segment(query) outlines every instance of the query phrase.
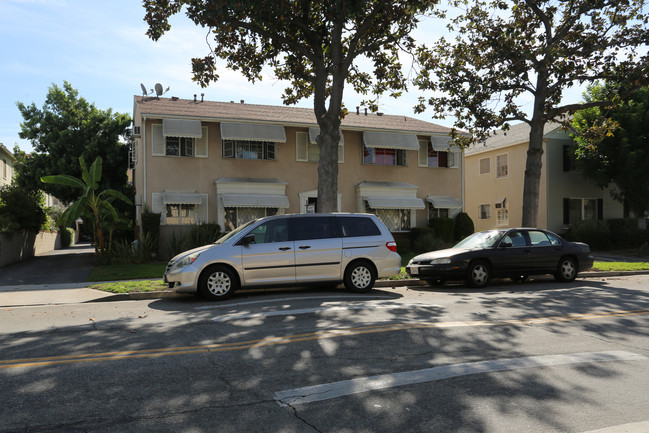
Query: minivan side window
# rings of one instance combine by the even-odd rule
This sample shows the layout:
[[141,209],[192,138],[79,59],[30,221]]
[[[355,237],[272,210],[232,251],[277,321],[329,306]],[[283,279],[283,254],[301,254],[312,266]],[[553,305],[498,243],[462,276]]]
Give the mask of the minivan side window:
[[259,244],[277,242],[285,242],[289,240],[287,224],[287,220],[283,218],[268,221],[258,226],[249,233],[255,236],[254,244]]
[[293,240],[321,239],[334,238],[339,237],[338,228],[335,223],[335,220],[331,217],[324,216],[322,217],[300,217],[292,218],[291,220],[293,235]]
[[340,216],[336,218],[341,228],[342,236],[347,237],[375,236],[381,234],[380,230],[372,219],[368,217],[350,217]]

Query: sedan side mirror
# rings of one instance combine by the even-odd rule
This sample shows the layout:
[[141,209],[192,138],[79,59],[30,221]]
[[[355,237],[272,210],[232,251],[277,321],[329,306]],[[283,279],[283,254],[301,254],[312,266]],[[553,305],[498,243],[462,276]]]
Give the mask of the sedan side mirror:
[[502,248],[507,248],[512,247],[512,243],[510,242],[501,242],[499,246]]

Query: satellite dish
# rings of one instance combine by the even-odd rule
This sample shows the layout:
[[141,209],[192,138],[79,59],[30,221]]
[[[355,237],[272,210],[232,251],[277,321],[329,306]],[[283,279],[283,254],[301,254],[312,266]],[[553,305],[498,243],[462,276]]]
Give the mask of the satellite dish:
[[163,93],[163,88],[161,84],[160,83],[156,83],[154,88],[157,96],[161,96]]
[[141,83],[141,88],[143,92],[143,96],[147,96],[147,90],[143,83]]

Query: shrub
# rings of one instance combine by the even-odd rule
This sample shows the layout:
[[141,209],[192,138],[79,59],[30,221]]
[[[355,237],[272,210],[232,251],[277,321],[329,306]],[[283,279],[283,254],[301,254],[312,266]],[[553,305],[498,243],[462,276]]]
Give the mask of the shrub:
[[153,252],[158,254],[159,248],[159,242],[158,242],[160,231],[160,226],[161,214],[148,211],[148,209],[144,209],[141,215],[141,219],[142,229],[143,236],[147,237],[149,241],[154,242],[151,246]]
[[569,240],[574,241],[584,242],[588,244],[592,250],[610,248],[610,237],[611,235],[609,225],[603,221],[581,221],[574,224],[571,230],[563,235]]
[[215,223],[202,223],[189,226],[188,228],[179,232],[173,232],[167,243],[167,250],[171,257],[188,250],[215,242],[221,235],[220,226]]
[[16,230],[26,230],[37,234],[46,220],[46,215],[43,208],[44,198],[41,190],[32,190],[13,184],[3,186],[0,190],[0,226],[4,230],[10,232]]
[[460,212],[455,218],[454,241],[457,242],[474,233],[475,229],[474,223],[468,214],[464,212]]
[[610,242],[613,246],[621,248],[636,248],[642,245],[647,239],[646,230],[638,228],[638,222],[636,219],[626,218],[621,219],[612,219],[607,221],[610,231]]
[[431,218],[428,223],[428,227],[433,229],[436,236],[442,240],[447,243],[452,243],[454,240],[455,220],[451,218]]
[[60,228],[59,231],[61,235],[61,248],[66,248],[70,247],[73,243],[74,237],[75,232],[74,229],[68,228]]

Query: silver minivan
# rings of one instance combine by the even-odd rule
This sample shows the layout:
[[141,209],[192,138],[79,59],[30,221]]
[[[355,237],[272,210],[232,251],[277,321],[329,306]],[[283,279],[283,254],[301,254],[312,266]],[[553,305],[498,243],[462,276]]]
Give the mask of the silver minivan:
[[343,282],[347,289],[356,292],[363,292],[371,290],[376,279],[392,276],[400,272],[401,262],[393,236],[379,218],[371,214],[355,214],[336,213],[332,214],[291,214],[270,216],[249,222],[230,232],[212,244],[184,252],[170,259],[163,280],[176,292],[199,294],[210,300],[221,300],[231,297],[239,287],[256,288],[274,286],[303,286],[316,283],[336,285]]

